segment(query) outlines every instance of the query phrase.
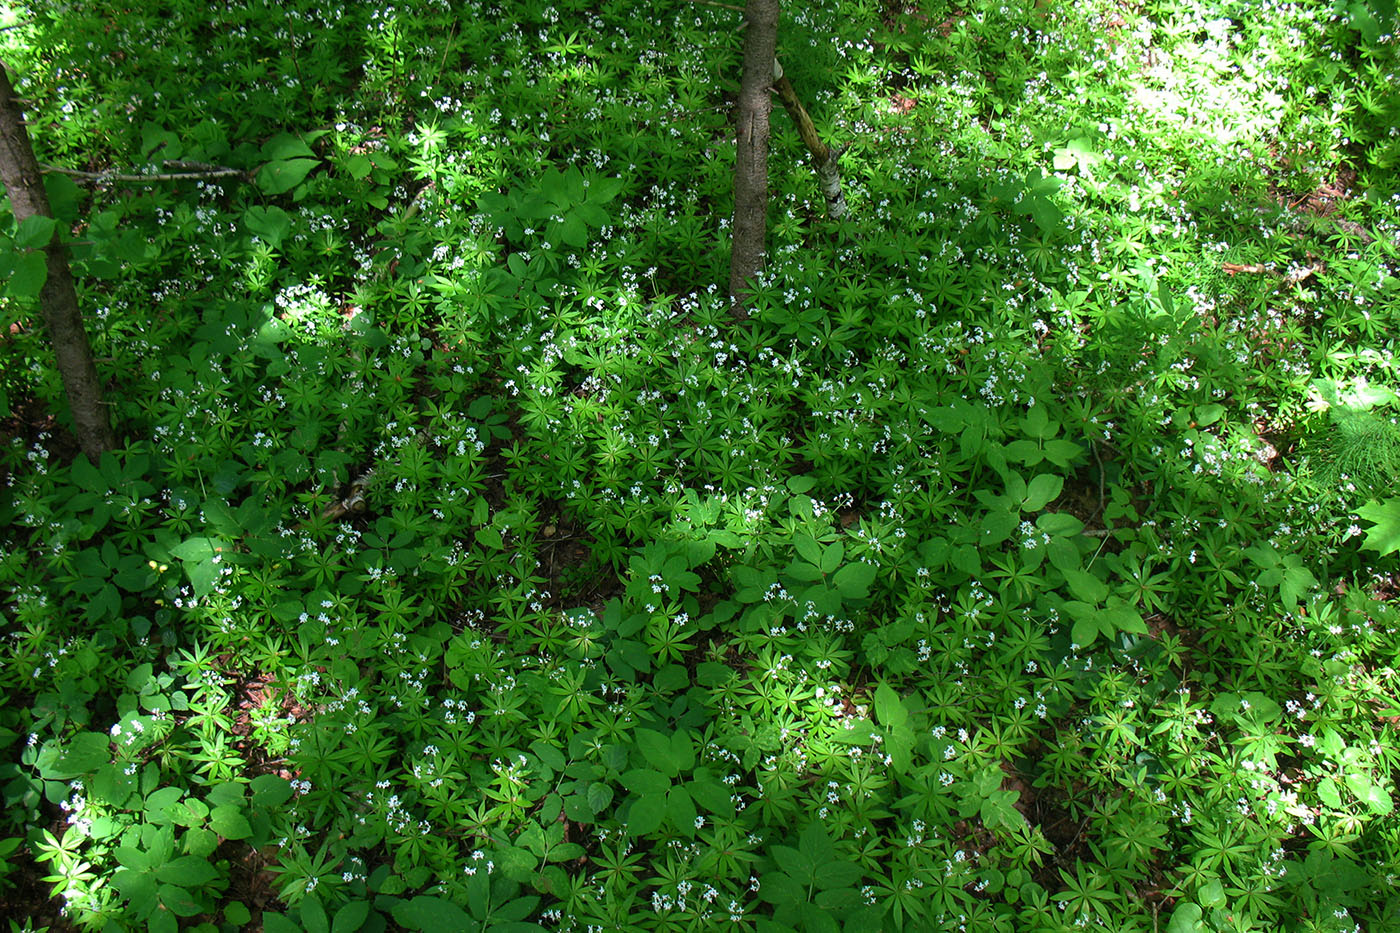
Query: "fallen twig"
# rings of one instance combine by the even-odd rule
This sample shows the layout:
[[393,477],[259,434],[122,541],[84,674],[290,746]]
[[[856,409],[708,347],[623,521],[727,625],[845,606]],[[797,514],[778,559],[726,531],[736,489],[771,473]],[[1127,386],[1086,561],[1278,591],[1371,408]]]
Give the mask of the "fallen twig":
[[201,180],[230,177],[238,177],[245,180],[249,177],[245,171],[228,167],[173,161],[164,162],[163,167],[186,166],[197,170],[153,173],[132,173],[109,170],[91,172],[48,165],[41,166],[42,172],[62,174],[92,181],[99,184],[111,182],[128,183],[154,183],[170,181]]

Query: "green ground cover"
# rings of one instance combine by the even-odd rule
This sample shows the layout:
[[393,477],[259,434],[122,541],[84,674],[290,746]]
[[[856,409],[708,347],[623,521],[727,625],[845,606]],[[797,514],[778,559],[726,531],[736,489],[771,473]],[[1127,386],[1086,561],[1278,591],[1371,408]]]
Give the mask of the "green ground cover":
[[1400,376],[1393,353],[1400,310],[1400,66],[1383,5],[1294,2],[806,2],[785,9],[778,55],[819,126],[844,155],[849,218],[833,224],[783,111],[775,112],[768,267],[746,322],[732,320],[726,296],[740,13],[700,2],[323,3],[0,5],[0,48],[28,102],[40,161],[76,171],[145,174],[197,163],[237,167],[251,178],[156,183],[50,175],[124,448],[91,464],[64,441],[62,393],[22,282],[0,300],[0,470],[1,910],[14,929],[754,931],[1383,931],[1400,929],[1397,722]]

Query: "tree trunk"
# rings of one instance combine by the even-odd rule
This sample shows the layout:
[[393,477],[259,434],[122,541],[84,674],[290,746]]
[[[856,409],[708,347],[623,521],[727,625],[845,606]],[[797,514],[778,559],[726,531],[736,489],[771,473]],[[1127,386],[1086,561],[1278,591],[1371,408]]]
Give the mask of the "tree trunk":
[[[116,446],[86,330],[78,305],[75,287],[63,245],[56,235],[45,248],[47,276],[38,298],[72,414],[78,443],[89,459],[96,463],[102,453]],[[0,174],[17,224],[32,216],[52,216],[47,195],[25,126],[21,108],[5,65],[0,64]]]
[[767,185],[767,156],[770,132],[769,121],[779,7],[779,0],[747,0],[742,81],[738,100],[734,197],[735,201],[729,285],[729,291],[735,316],[746,317],[745,303],[754,277],[763,267],[766,233]]

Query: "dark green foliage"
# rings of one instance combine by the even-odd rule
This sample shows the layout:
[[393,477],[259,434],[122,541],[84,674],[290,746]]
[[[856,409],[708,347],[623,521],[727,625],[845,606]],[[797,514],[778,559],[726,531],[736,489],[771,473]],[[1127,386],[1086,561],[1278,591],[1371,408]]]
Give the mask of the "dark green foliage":
[[69,457],[44,418],[60,389],[40,358],[22,256],[37,230],[6,227],[0,382],[7,413],[0,519],[1,904],[41,877],[85,929],[444,930],[1381,930],[1396,925],[1396,610],[1395,245],[1394,137],[1375,120],[1394,110],[1395,43],[1371,38],[1358,3],[1332,16],[1330,4],[803,4],[786,9],[778,54],[845,155],[850,218],[830,227],[795,135],[775,120],[768,265],[738,326],[720,289],[727,263],[737,18],[720,6],[536,2],[402,8],[278,4],[41,7],[0,37],[32,102],[40,159],[79,169],[156,172],[171,162],[229,165],[244,177],[53,190],[130,446],[95,463]]

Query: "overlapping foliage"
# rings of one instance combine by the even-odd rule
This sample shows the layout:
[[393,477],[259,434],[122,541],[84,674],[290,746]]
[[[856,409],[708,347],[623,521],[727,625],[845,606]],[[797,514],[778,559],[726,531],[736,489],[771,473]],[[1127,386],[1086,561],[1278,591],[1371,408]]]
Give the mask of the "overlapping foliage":
[[775,119],[769,265],[745,323],[731,321],[724,295],[738,17],[721,5],[529,2],[514,4],[201,4],[9,6],[2,41],[30,99],[40,159],[77,171],[158,172],[168,162],[233,166],[247,181],[53,183],[128,446],[97,464],[71,459],[44,413],[62,408],[21,280],[3,303],[7,497],[0,580],[5,627],[0,905],[30,905],[51,891],[78,928],[328,930],[1386,930],[1399,925],[1395,564],[1397,238],[1395,49],[1379,7],[1294,3],[803,3],[785,11],[779,55],[818,121],[847,151],[849,220],[830,225],[794,132]]

